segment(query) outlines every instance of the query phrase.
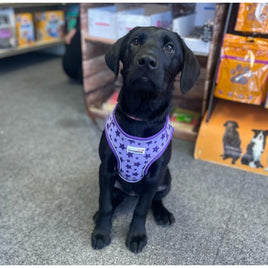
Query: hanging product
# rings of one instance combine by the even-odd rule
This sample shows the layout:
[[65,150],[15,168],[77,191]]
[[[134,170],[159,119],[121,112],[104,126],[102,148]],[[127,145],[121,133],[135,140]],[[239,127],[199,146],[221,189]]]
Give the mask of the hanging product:
[[259,105],[265,101],[268,78],[268,40],[259,38],[250,38],[228,34],[225,35],[221,55],[221,59],[214,96],[221,98],[234,101]]
[[268,3],[240,3],[239,8],[236,25],[235,24],[235,29],[236,31],[249,32],[255,32],[264,34],[268,34]]

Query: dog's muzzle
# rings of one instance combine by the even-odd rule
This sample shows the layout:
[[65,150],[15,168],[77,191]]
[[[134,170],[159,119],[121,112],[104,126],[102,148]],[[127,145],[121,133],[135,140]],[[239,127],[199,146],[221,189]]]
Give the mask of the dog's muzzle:
[[137,66],[141,69],[149,70],[152,71],[157,69],[158,67],[158,60],[154,56],[147,54],[148,55],[143,55],[138,57],[137,62]]

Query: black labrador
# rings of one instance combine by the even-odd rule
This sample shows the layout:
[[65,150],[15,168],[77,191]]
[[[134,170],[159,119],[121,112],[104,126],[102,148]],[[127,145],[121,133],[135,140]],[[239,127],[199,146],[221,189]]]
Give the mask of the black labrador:
[[[118,76],[120,60],[123,65],[122,71],[123,83],[118,99],[118,104],[114,112],[115,119],[124,132],[129,135],[144,138],[155,136],[164,126],[171,107],[171,100],[174,80],[176,75],[181,72],[180,87],[183,94],[189,91],[194,85],[199,77],[200,67],[197,59],[178,34],[161,28],[151,27],[136,27],[114,44],[108,51],[105,57],[107,66]],[[117,159],[108,141],[104,130],[99,147],[99,152],[101,163],[99,170],[99,185],[100,189],[99,202],[99,209],[94,216],[95,226],[91,239],[93,249],[102,249],[111,242],[112,215],[117,205],[121,203],[126,194],[134,194],[138,196],[138,200],[126,240],[126,245],[129,250],[135,253],[141,252],[147,242],[147,238],[145,225],[148,212],[151,207],[156,223],[160,225],[169,225],[175,222],[174,216],[164,207],[162,200],[169,192],[171,185],[171,177],[168,167],[171,155],[171,141],[160,157],[150,165],[148,172],[141,180],[135,183],[130,183],[121,178],[118,173]]]

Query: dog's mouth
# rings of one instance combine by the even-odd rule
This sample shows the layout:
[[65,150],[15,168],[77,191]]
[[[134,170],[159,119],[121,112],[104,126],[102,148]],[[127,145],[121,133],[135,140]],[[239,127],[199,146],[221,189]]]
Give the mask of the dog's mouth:
[[151,75],[144,74],[139,72],[135,72],[131,74],[129,74],[127,75],[126,80],[125,79],[128,88],[132,88],[136,90],[147,91],[157,91],[158,86],[156,81],[149,76]]

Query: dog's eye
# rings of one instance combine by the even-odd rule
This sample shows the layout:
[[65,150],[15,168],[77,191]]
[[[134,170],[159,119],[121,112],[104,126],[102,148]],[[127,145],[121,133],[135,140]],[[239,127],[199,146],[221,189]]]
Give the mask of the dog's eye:
[[140,41],[139,38],[135,38],[134,40],[133,38],[132,45],[135,46],[139,46],[140,45]]
[[167,43],[169,44],[165,45],[164,50],[165,48],[165,51],[169,53],[173,53],[174,52],[174,48],[172,44],[171,43]]

